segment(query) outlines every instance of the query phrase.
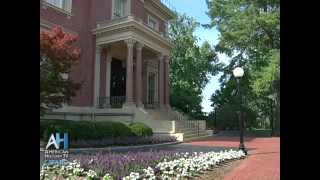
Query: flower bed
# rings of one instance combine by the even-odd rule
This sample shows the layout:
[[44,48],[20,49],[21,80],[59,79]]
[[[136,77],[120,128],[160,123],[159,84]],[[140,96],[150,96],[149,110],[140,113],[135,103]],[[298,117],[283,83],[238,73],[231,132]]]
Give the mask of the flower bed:
[[164,151],[152,152],[142,152],[122,154],[104,153],[98,153],[97,155],[75,156],[73,162],[67,162],[63,165],[43,165],[40,175],[41,179],[54,179],[52,177],[84,179],[101,179],[105,180],[114,179],[132,180],[139,179],[186,179],[195,177],[206,171],[217,167],[222,163],[232,160],[244,158],[245,154],[241,151],[230,150],[228,151],[215,152],[201,153],[181,153]]
[[73,159],[78,161],[85,169],[91,169],[97,172],[100,176],[106,173],[112,174],[115,179],[121,179],[121,177],[127,176],[130,172],[137,171],[141,170],[149,166],[154,167],[165,159],[176,159],[182,156],[178,153],[169,151],[149,151],[147,152],[131,152],[123,154],[124,153],[99,153],[95,155],[78,155],[73,157]]
[[138,137],[135,136],[131,137],[122,137],[112,138],[97,140],[85,140],[71,141],[70,146],[73,148],[79,148],[94,147],[98,148],[99,147],[118,146],[128,146],[141,145],[156,144],[173,142],[177,142],[177,141],[176,137],[168,136],[163,136],[159,137],[155,136],[145,137]]

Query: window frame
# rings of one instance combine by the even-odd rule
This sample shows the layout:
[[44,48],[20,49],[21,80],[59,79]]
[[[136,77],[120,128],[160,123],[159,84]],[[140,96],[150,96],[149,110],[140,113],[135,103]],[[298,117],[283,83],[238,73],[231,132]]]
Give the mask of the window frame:
[[[153,29],[159,31],[159,25],[160,27],[159,23],[159,20],[152,16],[153,15],[148,14],[148,26]],[[150,24],[150,20],[155,22],[155,27],[152,27]]]
[[164,22],[164,35],[165,37],[169,37],[169,22]]
[[130,12],[131,5],[131,1],[129,0],[123,0],[123,14],[119,16],[116,16],[115,12],[116,13],[115,9],[116,11],[116,5],[117,5],[116,3],[120,1],[116,0],[112,0],[111,18],[111,19],[115,19],[124,17],[129,15],[131,11]]
[[64,11],[63,12],[71,14],[72,10],[72,0],[59,0],[61,5],[60,7],[58,4],[54,3],[50,0],[44,0],[45,3],[54,8],[60,11]]

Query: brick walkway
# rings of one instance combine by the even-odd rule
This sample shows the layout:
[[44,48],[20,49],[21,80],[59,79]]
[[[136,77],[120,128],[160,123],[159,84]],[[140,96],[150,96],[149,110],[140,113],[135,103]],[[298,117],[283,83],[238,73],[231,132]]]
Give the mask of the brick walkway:
[[[224,180],[280,180],[280,138],[273,137],[271,138],[245,138],[245,145],[248,150],[248,157],[242,161],[240,165],[236,167],[230,172],[225,176]],[[190,144],[199,146],[234,147],[238,147],[239,143],[239,138],[231,137],[211,137],[204,140],[191,142]]]

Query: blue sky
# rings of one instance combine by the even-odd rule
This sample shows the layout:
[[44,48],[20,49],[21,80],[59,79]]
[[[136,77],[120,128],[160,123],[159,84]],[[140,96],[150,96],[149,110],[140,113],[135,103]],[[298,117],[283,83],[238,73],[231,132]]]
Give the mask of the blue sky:
[[[207,7],[205,0],[166,0],[180,13],[184,13],[192,17],[202,24],[206,24],[210,22],[210,18],[206,15]],[[210,81],[205,88],[202,94],[203,97],[202,102],[203,111],[206,112],[210,112],[212,109],[210,100],[209,100],[213,92],[219,88],[219,85],[218,80],[220,76],[221,75],[216,75],[218,76],[211,77]],[[199,44],[200,45],[206,40],[212,45],[216,45],[218,42],[219,32],[215,29],[206,29],[202,27],[200,27],[195,31],[194,35],[196,35],[199,39],[198,45]],[[218,54],[219,59],[223,62],[227,63],[228,59],[227,56],[226,56],[222,54]]]

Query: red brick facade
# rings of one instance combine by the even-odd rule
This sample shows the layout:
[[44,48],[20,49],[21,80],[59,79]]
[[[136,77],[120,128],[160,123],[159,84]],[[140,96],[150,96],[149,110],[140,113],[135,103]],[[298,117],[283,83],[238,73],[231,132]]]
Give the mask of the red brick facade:
[[[70,78],[77,82],[82,82],[82,88],[77,93],[76,97],[73,98],[72,105],[77,106],[93,106],[94,90],[94,72],[96,39],[92,31],[96,26],[97,22],[111,20],[112,12],[112,0],[72,0],[72,8],[71,15],[60,11],[44,2],[43,1],[40,7],[40,18],[42,21],[49,22],[52,26],[57,25],[62,26],[63,28],[79,35],[78,45],[81,49],[81,57],[79,62],[73,69],[70,75]],[[136,17],[142,19],[147,23],[147,12],[144,8],[144,3],[140,0],[131,0],[131,14]],[[106,73],[105,67],[106,61],[102,60],[100,72],[102,78],[100,80],[101,84],[100,89],[100,96],[105,96],[105,83],[106,82],[104,74]],[[162,33],[164,30],[164,23],[158,18],[159,22],[159,29]],[[102,52],[103,60],[106,54]]]

